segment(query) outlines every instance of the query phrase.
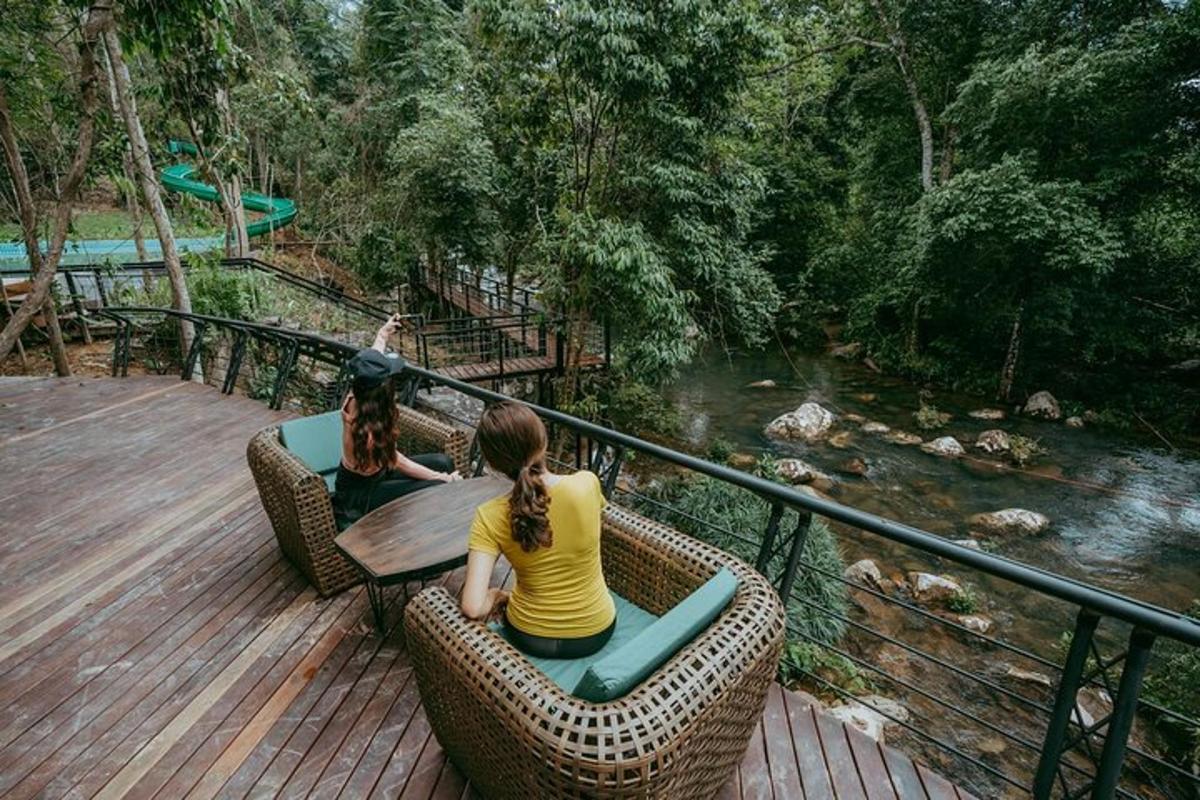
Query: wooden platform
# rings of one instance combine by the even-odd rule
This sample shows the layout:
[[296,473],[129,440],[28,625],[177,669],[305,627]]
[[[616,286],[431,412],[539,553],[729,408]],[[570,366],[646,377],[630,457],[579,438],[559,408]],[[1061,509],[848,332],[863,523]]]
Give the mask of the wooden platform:
[[[433,371],[444,376],[466,382],[475,382],[503,378],[512,378],[549,372],[558,368],[555,356],[526,356],[505,359],[502,366],[498,360],[485,361],[466,364],[435,367]],[[603,356],[584,354],[580,360],[580,366],[585,369],[596,367],[604,363]]]
[[[402,642],[394,629],[382,642],[371,630],[367,600],[361,588],[322,601],[280,555],[245,463],[245,443],[253,431],[282,417],[264,404],[172,378],[0,380],[0,709],[0,798],[345,797],[461,798],[475,796],[430,734]],[[766,714],[735,780],[725,788],[726,798],[966,798],[948,783],[808,706],[803,697],[774,687]],[[388,620],[399,618],[396,592]]]

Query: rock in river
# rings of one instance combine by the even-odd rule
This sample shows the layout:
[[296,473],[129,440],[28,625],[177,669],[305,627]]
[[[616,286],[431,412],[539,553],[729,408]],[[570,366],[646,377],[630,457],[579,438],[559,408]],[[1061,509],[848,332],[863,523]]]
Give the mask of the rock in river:
[[853,726],[875,741],[884,742],[884,729],[899,722],[908,722],[909,712],[904,706],[892,699],[876,695],[859,698],[860,702],[854,702],[829,708],[826,713],[846,724]]
[[963,455],[965,451],[961,444],[953,436],[944,436],[922,444],[921,449],[926,452],[931,454],[950,457]]
[[919,445],[923,443],[923,439],[919,436],[905,431],[895,430],[887,434],[885,440],[893,444],[904,445]]
[[1085,427],[1085,422],[1082,416],[1070,416],[1065,421],[1065,425],[1068,427],[1078,429]]
[[846,568],[844,572],[844,578],[848,581],[862,585],[869,585],[880,586],[883,580],[882,574],[876,563],[870,559],[862,559]]
[[873,434],[886,434],[890,432],[890,427],[883,423],[876,421],[868,421],[862,424],[861,429],[864,433]]
[[863,346],[860,342],[853,342],[845,344],[838,345],[831,348],[829,352],[833,357],[846,360],[855,360],[862,354]]
[[1032,535],[1044,531],[1050,524],[1049,518],[1037,512],[1018,508],[1009,508],[991,512],[976,514],[968,519],[970,529],[992,536],[1014,535]]
[[1004,419],[1006,415],[1005,410],[994,408],[983,408],[969,412],[970,417],[981,420],[996,421]]
[[833,481],[829,476],[803,460],[794,458],[788,458],[777,461],[776,468],[779,476],[793,484],[810,484],[822,491],[828,491],[833,486]]
[[861,477],[867,474],[868,470],[868,465],[862,458],[851,458],[837,466],[838,471],[844,473]]
[[1023,409],[1025,414],[1050,420],[1058,420],[1062,417],[1061,409],[1057,400],[1050,392],[1043,390],[1036,393],[1029,397]]
[[801,440],[811,443],[819,441],[827,435],[834,422],[834,415],[817,403],[808,402],[795,409],[776,418],[766,428],[767,435],[792,440]]
[[755,381],[747,384],[747,388],[758,389],[772,389],[777,387],[777,383],[773,380],[769,379]]
[[829,438],[829,444],[835,448],[842,449],[848,448],[853,443],[853,437],[850,431],[841,431]]
[[909,581],[914,598],[923,603],[932,603],[941,602],[962,594],[961,585],[951,578],[922,572],[914,572],[909,574]]
[[991,429],[980,434],[975,443],[975,447],[989,454],[1004,453],[1010,451],[1011,447],[1011,441],[1009,435],[1005,431],[998,429]]

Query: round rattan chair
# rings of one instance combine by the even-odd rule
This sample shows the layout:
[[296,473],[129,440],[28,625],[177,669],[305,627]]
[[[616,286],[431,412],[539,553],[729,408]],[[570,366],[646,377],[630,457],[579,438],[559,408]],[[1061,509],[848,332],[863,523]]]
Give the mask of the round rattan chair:
[[[322,596],[330,596],[362,581],[362,574],[333,544],[338,531],[331,496],[325,479],[284,446],[280,439],[280,430],[278,425],[262,429],[248,442],[247,459],[261,499],[282,552],[299,569]],[[399,406],[400,439],[397,445],[403,452],[443,452],[451,457],[457,470],[466,475],[468,470],[469,441],[463,431],[405,406]]]
[[783,608],[773,588],[762,576],[734,557],[611,503],[605,512],[602,533],[603,569],[610,589],[658,616],[676,605],[724,566],[739,579],[734,599],[718,619],[629,694],[613,702],[593,704],[564,692],[497,633],[462,616],[455,599],[441,587],[426,589],[409,602],[405,615],[406,638],[425,710],[442,747],[485,797],[524,800],[567,797],[692,799],[713,797],[732,775],[763,712],[767,690],[775,674],[785,632]]

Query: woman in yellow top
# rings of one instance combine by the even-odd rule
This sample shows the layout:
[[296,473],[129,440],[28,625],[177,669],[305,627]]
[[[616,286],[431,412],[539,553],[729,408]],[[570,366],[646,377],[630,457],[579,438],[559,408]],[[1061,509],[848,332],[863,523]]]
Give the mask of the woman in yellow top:
[[[546,467],[547,433],[541,421],[529,407],[508,401],[489,408],[480,421],[478,435],[481,451],[489,466],[513,480],[512,493],[483,503],[477,510],[470,534],[467,573],[461,601],[464,615],[480,621],[502,611],[510,641],[529,655],[550,658],[581,658],[600,650],[612,635],[616,620],[615,606],[602,574],[600,547],[601,512],[606,502],[596,475],[585,470],[566,476],[550,474]],[[516,586],[511,594],[489,586],[495,562],[502,553],[516,571]]]

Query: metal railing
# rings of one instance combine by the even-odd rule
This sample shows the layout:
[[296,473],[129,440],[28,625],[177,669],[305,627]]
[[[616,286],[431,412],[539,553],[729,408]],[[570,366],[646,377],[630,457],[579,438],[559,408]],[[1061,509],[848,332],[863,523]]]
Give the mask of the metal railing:
[[[596,470],[607,493],[722,543],[744,556],[771,579],[793,614],[801,608],[836,619],[846,632],[839,641],[813,641],[924,710],[910,719],[841,685],[834,677],[815,669],[804,677],[825,694],[869,706],[907,736],[912,748],[984,797],[1025,793],[1037,798],[1185,797],[1200,792],[1200,779],[1185,762],[1155,751],[1145,735],[1151,721],[1164,719],[1200,731],[1200,721],[1142,696],[1143,680],[1155,654],[1166,648],[1194,652],[1200,648],[1200,623],[1188,617],[1026,564],[958,544],[925,531],[871,514],[760,476],[715,463],[548,408],[532,406],[556,433],[571,442],[565,465]],[[1008,587],[1027,613],[1074,622],[1065,647],[1039,652],[1021,637],[992,634],[879,585],[855,579],[816,562],[807,548],[817,518],[838,526],[837,536],[882,549],[899,549],[924,564],[947,565]],[[649,460],[749,493],[768,510],[760,530],[730,530],[641,490],[627,478],[632,455],[639,469]],[[114,348],[114,375],[128,368],[131,317],[155,313],[188,317],[199,326],[224,327],[236,337],[255,338],[290,352],[306,352],[331,364],[349,358],[355,348],[310,334],[154,309],[110,309],[106,313],[126,327]],[[873,602],[900,621],[887,630],[864,611],[826,607],[802,590],[803,579],[816,577],[845,586],[863,607]],[[487,403],[509,398],[418,366],[406,371],[404,401],[415,403],[422,388],[441,387]],[[1044,671],[1045,688],[1035,691],[973,666],[970,655],[998,667],[1002,656]],[[1109,699],[1107,710],[1089,720],[1080,708],[1081,689]],[[923,646],[919,633],[934,629],[947,632],[937,647]],[[187,378],[196,359],[189,351],[180,372]],[[789,630],[799,640],[807,635],[790,617]],[[477,421],[439,412],[472,429]],[[1124,639],[1116,656],[1104,651]],[[1136,723],[1144,735],[1130,741]]]

